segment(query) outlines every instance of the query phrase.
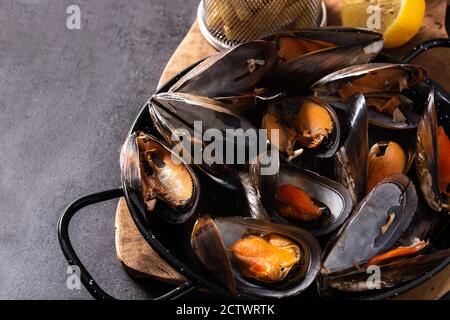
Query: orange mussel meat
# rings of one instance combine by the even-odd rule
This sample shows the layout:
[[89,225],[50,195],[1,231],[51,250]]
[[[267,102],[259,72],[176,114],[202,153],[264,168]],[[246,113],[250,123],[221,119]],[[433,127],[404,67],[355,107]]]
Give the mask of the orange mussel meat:
[[278,46],[279,54],[284,61],[288,61],[300,56],[304,55],[308,53],[328,48],[335,47],[333,44],[324,41],[318,40],[314,40],[302,38],[298,38],[291,36],[280,36],[277,42]]
[[403,173],[406,167],[407,161],[406,155],[402,147],[394,141],[390,141],[388,142],[381,142],[376,144],[370,149],[369,154],[368,179],[367,188],[366,192],[369,192],[383,179],[392,174]]
[[417,239],[414,243],[409,246],[404,246],[398,247],[387,252],[376,256],[371,259],[367,262],[367,266],[375,265],[379,265],[383,263],[387,262],[393,259],[405,257],[416,253],[427,247],[429,243],[422,240]]
[[398,96],[393,96],[388,99],[384,99],[380,97],[379,98],[373,97],[367,97],[366,102],[367,106],[376,110],[381,113],[383,113],[392,116],[394,122],[403,122],[407,121],[407,120],[402,112],[399,108],[401,104],[401,100]]
[[439,186],[440,192],[446,195],[446,196],[450,196],[450,141],[443,127],[439,125],[438,130],[438,143],[439,157],[438,161],[439,181]]
[[278,213],[285,218],[294,220],[299,221],[311,221],[320,217],[325,208],[318,206],[309,195],[309,194],[302,189],[291,185],[285,185],[278,188],[277,196],[278,202]]
[[298,133],[297,140],[301,145],[307,148],[318,148],[326,138],[332,133],[334,128],[332,119],[327,109],[315,102],[310,100],[305,100],[298,115],[294,121],[295,127]]
[[250,235],[242,239],[236,241],[231,248],[233,256],[240,270],[245,277],[257,279],[259,281],[271,283],[277,282],[283,280],[295,266],[299,264],[301,257],[301,251],[298,245],[289,239],[276,234],[271,234],[264,236]]
[[339,92],[340,96],[345,99],[350,98],[353,94],[358,93],[367,94],[371,93],[388,92],[393,90],[396,91],[402,91],[403,89],[408,87],[408,80],[406,74],[400,69],[386,69],[381,72],[379,71],[370,72],[364,76],[348,82],[343,82],[340,87]]

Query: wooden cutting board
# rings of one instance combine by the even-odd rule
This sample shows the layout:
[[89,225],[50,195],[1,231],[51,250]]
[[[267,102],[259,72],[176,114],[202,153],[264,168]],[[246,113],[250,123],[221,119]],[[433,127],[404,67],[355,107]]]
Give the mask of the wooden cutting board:
[[[131,218],[124,199],[119,200],[116,215],[115,226],[116,250],[118,258],[123,264],[126,270],[134,277],[148,277],[172,283],[181,283],[185,281],[184,277],[175,271],[153,251],[138,231]],[[216,52],[204,39],[201,34],[197,23],[195,22],[168,62],[159,82],[159,87],[179,72],[199,60]],[[445,12],[448,0],[428,0],[427,5],[427,10],[423,26],[419,33],[407,44],[401,48],[389,51],[392,55],[401,56],[416,44],[428,39],[448,36],[445,30]],[[450,58],[450,49],[433,49],[417,58],[415,62],[426,67],[432,78],[445,87],[450,92],[450,67],[447,62]],[[445,270],[431,280],[398,297],[402,299],[436,299],[442,296],[450,290],[450,265]],[[328,25],[340,25],[339,16],[341,0],[326,0],[328,16]]]

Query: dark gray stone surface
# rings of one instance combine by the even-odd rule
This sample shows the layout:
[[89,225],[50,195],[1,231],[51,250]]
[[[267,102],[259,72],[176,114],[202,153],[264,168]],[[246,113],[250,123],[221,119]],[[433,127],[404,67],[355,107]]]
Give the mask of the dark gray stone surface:
[[[86,299],[91,297],[85,289],[69,290],[66,286],[66,262],[59,247],[56,231],[58,217],[66,205],[78,196],[117,187],[120,183],[118,157],[120,148],[132,121],[141,107],[155,89],[160,75],[166,63],[194,20],[198,0],[1,0],[0,5],[0,272],[0,299]],[[154,281],[136,282],[127,275],[115,257],[114,244],[114,216],[116,200],[84,210],[74,220],[71,232],[76,250],[96,279],[109,292],[121,298],[147,298],[168,288]],[[66,7],[75,3],[81,7],[81,30],[70,31],[66,27]]]

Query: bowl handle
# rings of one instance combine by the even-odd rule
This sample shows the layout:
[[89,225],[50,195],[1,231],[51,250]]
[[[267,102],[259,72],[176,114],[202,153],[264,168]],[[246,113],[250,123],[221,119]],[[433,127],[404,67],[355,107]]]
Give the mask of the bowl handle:
[[437,39],[433,39],[422,42],[417,45],[401,58],[400,57],[400,62],[403,63],[409,63],[419,55],[428,50],[433,48],[442,47],[450,48],[450,39],[448,38],[435,38]]
[[[115,298],[106,293],[95,281],[81,262],[72,246],[69,235],[69,225],[72,218],[78,211],[87,206],[109,200],[115,199],[124,196],[124,191],[120,188],[87,195],[72,202],[63,212],[60,217],[58,224],[58,237],[61,248],[66,259],[70,265],[78,267],[80,272],[80,280],[85,287],[95,299],[102,300],[114,300]],[[176,299],[195,289],[191,282],[187,281],[178,287],[154,299],[155,300],[161,300]]]

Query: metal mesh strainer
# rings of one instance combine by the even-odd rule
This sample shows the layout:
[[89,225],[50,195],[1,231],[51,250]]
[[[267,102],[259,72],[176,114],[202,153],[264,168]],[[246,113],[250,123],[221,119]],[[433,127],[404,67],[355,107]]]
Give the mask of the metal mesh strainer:
[[201,0],[198,11],[198,19],[201,31],[207,40],[215,47],[220,50],[249,40],[256,39],[279,31],[292,30],[321,25],[326,25],[326,10],[325,6],[321,0]]

